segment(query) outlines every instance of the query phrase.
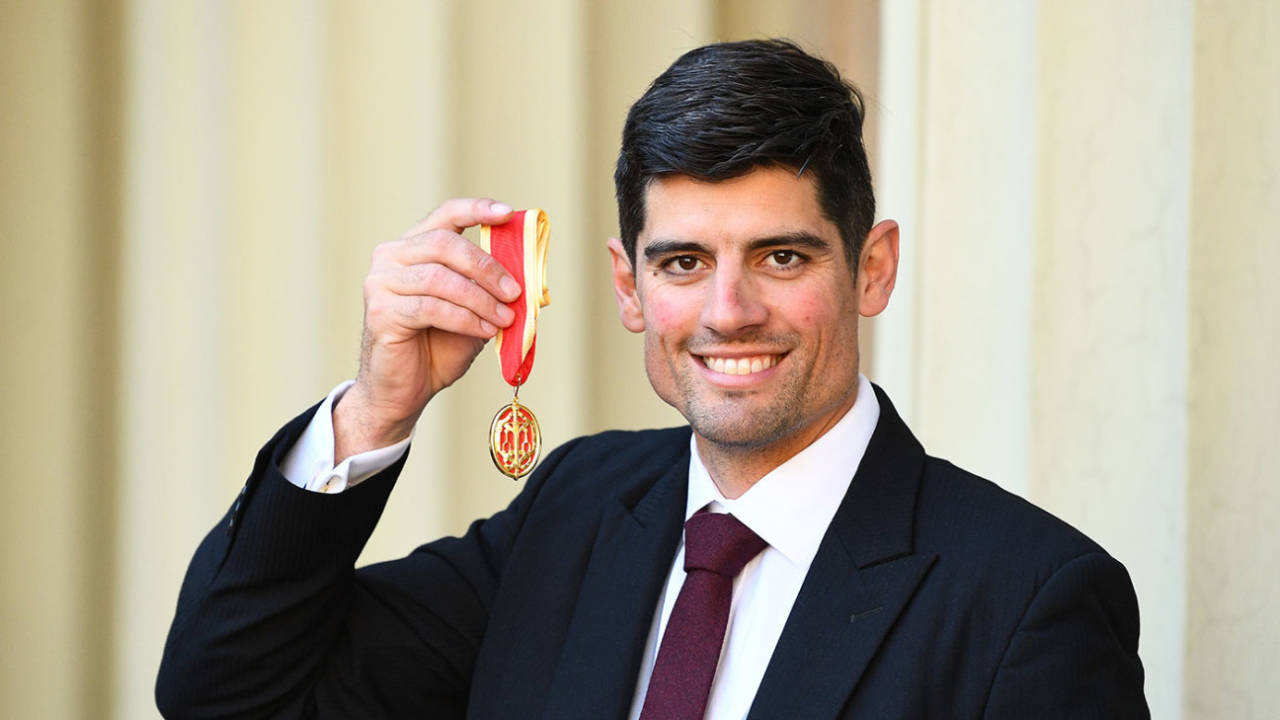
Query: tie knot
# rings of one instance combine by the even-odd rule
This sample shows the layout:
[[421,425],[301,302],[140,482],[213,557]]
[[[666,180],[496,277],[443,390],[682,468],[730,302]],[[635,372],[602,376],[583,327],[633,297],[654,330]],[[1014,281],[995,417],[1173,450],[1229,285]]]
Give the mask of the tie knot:
[[685,527],[685,572],[696,569],[704,570],[732,578],[749,562],[766,547],[767,543],[733,516],[729,514],[698,512],[687,521]]

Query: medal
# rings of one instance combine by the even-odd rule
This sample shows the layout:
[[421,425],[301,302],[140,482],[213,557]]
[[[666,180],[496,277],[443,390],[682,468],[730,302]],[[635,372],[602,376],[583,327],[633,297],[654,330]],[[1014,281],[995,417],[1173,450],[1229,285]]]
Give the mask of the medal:
[[518,402],[518,388],[510,404],[500,409],[493,418],[490,430],[490,451],[494,464],[501,472],[515,480],[531,471],[539,456],[541,447],[540,429],[536,418],[527,407]]
[[480,227],[480,246],[498,261],[522,287],[520,296],[507,305],[516,313],[512,324],[501,330],[494,341],[504,380],[513,387],[513,400],[496,413],[491,424],[489,436],[491,457],[498,470],[512,479],[518,479],[529,473],[536,463],[541,449],[540,427],[532,411],[518,401],[518,390],[531,373],[536,347],[536,322],[540,309],[550,303],[546,283],[546,265],[549,236],[549,224],[545,213],[537,208],[515,212],[509,221],[501,225]]

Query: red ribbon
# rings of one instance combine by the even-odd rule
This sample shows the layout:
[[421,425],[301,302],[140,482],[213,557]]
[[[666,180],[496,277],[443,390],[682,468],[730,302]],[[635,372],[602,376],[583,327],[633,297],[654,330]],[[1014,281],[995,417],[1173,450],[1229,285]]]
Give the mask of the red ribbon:
[[[512,276],[521,287],[521,294],[507,305],[516,314],[512,324],[499,332],[497,346],[503,377],[511,385],[517,387],[529,379],[535,356],[536,334],[526,354],[523,350],[526,328],[537,319],[530,316],[530,281],[534,284],[533,291],[541,296],[543,291],[539,268],[526,266],[526,260],[537,241],[536,218],[529,218],[530,222],[526,222],[526,213],[541,213],[537,210],[523,210],[515,212],[507,223],[488,227],[487,250]],[[539,296],[534,302],[543,301]]]

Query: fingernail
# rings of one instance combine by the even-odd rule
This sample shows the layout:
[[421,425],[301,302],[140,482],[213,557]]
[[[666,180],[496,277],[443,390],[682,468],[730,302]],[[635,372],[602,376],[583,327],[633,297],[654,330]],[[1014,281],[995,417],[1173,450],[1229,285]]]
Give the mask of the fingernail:
[[504,276],[500,282],[500,288],[506,296],[513,298],[517,297],[521,291],[521,287],[515,280],[508,276]]
[[513,310],[506,305],[498,305],[498,315],[504,324],[509,324],[515,319],[515,314]]
[[497,328],[492,324],[484,320],[480,320],[480,326],[483,332],[487,334],[492,335],[497,332]]
[[500,214],[507,214],[512,212],[512,208],[507,204],[499,202],[495,202],[491,204],[490,208],[492,212]]

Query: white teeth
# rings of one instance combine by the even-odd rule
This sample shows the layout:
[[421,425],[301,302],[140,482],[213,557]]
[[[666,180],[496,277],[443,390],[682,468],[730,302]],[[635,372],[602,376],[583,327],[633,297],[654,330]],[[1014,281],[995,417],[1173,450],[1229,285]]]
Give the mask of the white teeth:
[[727,358],[706,356],[702,358],[706,366],[717,373],[732,375],[743,375],[757,373],[772,367],[778,363],[778,355],[761,355],[752,357],[736,358]]

